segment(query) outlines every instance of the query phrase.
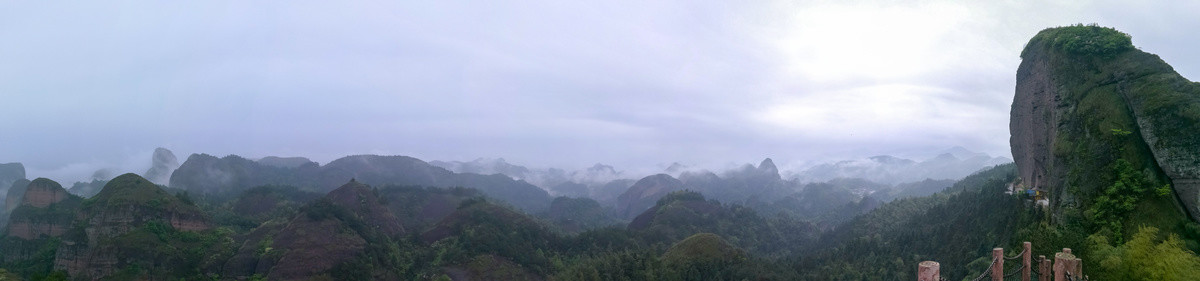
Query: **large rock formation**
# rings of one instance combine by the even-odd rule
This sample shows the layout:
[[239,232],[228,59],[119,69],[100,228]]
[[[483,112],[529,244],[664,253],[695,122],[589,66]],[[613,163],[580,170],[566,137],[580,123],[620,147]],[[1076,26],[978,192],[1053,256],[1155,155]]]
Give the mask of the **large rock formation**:
[[[1172,184],[1176,196],[1193,219],[1200,217],[1200,151],[1200,139],[1194,132],[1200,132],[1200,84],[1186,80],[1157,56],[1134,48],[1128,35],[1115,30],[1094,26],[1072,26],[1043,30],[1026,45],[1017,74],[1016,92],[1012,107],[1010,127],[1011,133],[1010,145],[1024,186],[1049,191],[1053,207],[1078,202],[1080,194],[1091,194],[1109,184],[1103,180],[1111,177],[1111,165],[1120,159],[1130,162],[1136,170],[1146,172],[1151,182]],[[1068,192],[1068,187],[1077,187],[1078,192]]]
[[[316,176],[316,168],[306,166],[297,169],[283,168],[266,165],[234,155],[219,158],[206,154],[193,154],[177,169],[171,174],[169,186],[186,190],[193,194],[237,194],[253,187],[265,185],[287,185],[315,189],[319,187],[310,179]],[[337,182],[329,186],[337,186]]]
[[211,228],[209,220],[197,207],[184,202],[163,190],[148,180],[132,173],[119,176],[110,181],[91,201],[80,209],[77,227],[82,228],[78,236],[65,236],[63,243],[56,254],[54,262],[54,270],[65,270],[70,276],[95,279],[113,274],[117,270],[133,264],[147,261],[123,256],[135,251],[141,259],[166,258],[152,254],[157,250],[146,250],[135,247],[130,243],[138,243],[135,237],[126,237],[127,232],[142,231],[149,224],[157,224],[172,228],[178,231],[197,231]]
[[226,274],[242,278],[257,274],[263,275],[272,280],[306,280],[329,272],[334,267],[360,257],[370,243],[386,243],[387,237],[398,237],[406,233],[400,222],[382,202],[384,201],[375,190],[364,184],[352,180],[331,192],[324,197],[306,206],[302,212],[284,224],[267,223],[251,233],[238,252],[225,266]]
[[683,182],[669,175],[663,174],[657,174],[640,179],[619,196],[617,200],[617,217],[628,219],[634,217],[651,207],[661,198],[671,192],[681,190],[684,188]]
[[390,236],[394,236],[406,233],[399,221],[383,203],[384,200],[379,196],[378,192],[367,185],[352,179],[350,182],[328,193],[326,197],[335,204],[347,209],[363,220],[367,227],[382,232],[383,235]]
[[710,198],[716,199],[722,202],[749,205],[758,205],[762,202],[769,202],[796,192],[800,186],[795,182],[783,180],[778,169],[770,158],[766,158],[757,166],[746,164],[739,168],[726,171],[719,176],[714,173],[706,171],[691,171],[680,173],[679,180],[690,189],[701,192]]
[[173,171],[180,165],[175,155],[170,150],[163,148],[156,148],[153,154],[151,167],[144,175],[146,179],[158,184],[167,184]]
[[52,204],[60,202],[69,197],[71,195],[59,184],[51,180],[44,178],[39,178],[34,180],[27,186],[20,205],[27,205],[39,208],[44,208]]
[[57,237],[63,235],[70,227],[82,199],[68,193],[59,183],[43,178],[39,178],[29,183],[21,201],[11,215],[7,231],[9,236],[27,240],[43,237]]

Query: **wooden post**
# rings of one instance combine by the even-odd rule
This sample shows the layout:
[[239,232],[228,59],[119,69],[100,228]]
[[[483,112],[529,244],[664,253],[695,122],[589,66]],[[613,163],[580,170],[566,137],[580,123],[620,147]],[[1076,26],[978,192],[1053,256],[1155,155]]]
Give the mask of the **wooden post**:
[[1003,264],[1004,260],[1003,253],[1003,248],[993,248],[993,258],[995,261],[991,269],[991,276],[993,281],[1003,281]]
[[1075,257],[1072,261],[1072,276],[1074,276],[1078,279],[1082,279],[1083,276],[1082,271],[1082,264],[1081,259]]
[[1051,273],[1051,261],[1043,255],[1039,255],[1039,281],[1050,281]]
[[1023,242],[1023,251],[1022,260],[1023,264],[1021,276],[1022,276],[1022,281],[1031,281],[1031,271],[1032,269],[1031,264],[1032,260],[1031,247],[1031,242]]
[[[1053,268],[1055,281],[1066,281],[1066,271],[1075,269],[1074,261],[1077,260],[1069,248],[1063,248],[1063,252],[1056,253]],[[1076,274],[1072,271],[1072,275]]]
[[936,262],[932,261],[924,261],[919,263],[918,272],[918,281],[940,281],[940,264]]

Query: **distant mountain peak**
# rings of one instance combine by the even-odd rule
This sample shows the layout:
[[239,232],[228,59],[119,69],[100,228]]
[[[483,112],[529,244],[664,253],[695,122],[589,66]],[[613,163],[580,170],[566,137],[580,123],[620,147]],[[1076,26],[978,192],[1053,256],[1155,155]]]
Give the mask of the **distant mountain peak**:
[[955,146],[942,151],[938,154],[950,154],[957,158],[962,160],[974,158],[991,158],[991,156],[987,154],[982,152],[978,152],[970,150],[961,146]]
[[180,166],[178,159],[169,149],[158,147],[153,153],[151,164],[151,168],[144,173],[145,178],[157,184],[165,184],[169,182],[171,174]]
[[678,162],[674,162],[668,166],[664,171],[668,173],[674,173],[681,172],[688,168],[689,167]]
[[590,172],[600,172],[617,173],[613,167],[611,166],[600,163],[597,163],[591,167],[587,169]]
[[772,158],[766,158],[758,165],[757,169],[760,174],[776,178],[781,178],[779,171],[777,167],[773,162]]

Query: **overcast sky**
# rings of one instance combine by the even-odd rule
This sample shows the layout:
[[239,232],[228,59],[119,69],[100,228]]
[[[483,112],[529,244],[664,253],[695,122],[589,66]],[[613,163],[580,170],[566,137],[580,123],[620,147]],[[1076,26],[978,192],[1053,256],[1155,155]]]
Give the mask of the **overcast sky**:
[[631,170],[678,161],[694,165],[755,162],[770,156],[783,166],[885,154],[918,158],[955,145],[997,156],[1009,156],[1008,116],[1021,47],[1042,28],[1079,23],[1097,23],[1127,32],[1141,49],[1159,55],[1190,80],[1199,76],[1200,2],[1192,1],[793,1],[605,1],[582,3],[575,1],[82,1],[3,1],[0,9],[0,162],[24,162],[33,177],[89,175],[99,166],[144,170],[154,147],[171,148],[182,160],[193,152],[251,157],[306,156],[323,163],[350,154],[408,155],[428,160],[470,160],[480,157],[501,157],[527,166],[578,168],[600,162]]

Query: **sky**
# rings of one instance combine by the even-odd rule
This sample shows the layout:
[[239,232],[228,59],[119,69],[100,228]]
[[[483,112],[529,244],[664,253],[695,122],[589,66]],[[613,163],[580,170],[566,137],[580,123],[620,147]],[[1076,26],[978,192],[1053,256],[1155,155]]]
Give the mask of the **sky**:
[[407,155],[427,160],[471,160],[483,156],[535,167],[583,168],[599,162],[630,170],[678,162],[696,166],[753,163],[769,156],[784,167],[885,154],[918,158],[955,146],[1009,158],[1008,116],[1021,48],[1041,28],[1093,22],[1129,33],[1138,48],[1159,55],[1187,79],[1200,78],[1198,1],[669,1],[161,1],[0,1],[0,162],[24,162],[31,177],[52,176],[68,181],[89,176],[98,168],[144,173],[154,147],[171,148],[182,161],[191,153],[247,156],[305,156],[322,163],[353,154]]

